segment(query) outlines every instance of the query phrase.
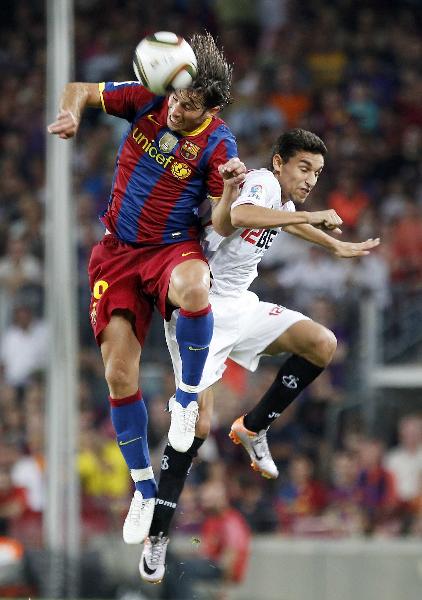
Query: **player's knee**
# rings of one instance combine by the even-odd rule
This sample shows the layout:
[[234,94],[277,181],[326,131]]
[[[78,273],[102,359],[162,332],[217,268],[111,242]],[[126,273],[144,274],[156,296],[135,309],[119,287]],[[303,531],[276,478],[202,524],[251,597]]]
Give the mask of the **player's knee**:
[[321,366],[326,367],[331,362],[337,346],[337,341],[334,333],[330,330],[322,326],[320,326],[312,341],[312,352],[314,356],[314,361]]
[[181,291],[180,298],[181,307],[185,310],[195,312],[203,309],[207,307],[209,302],[208,293],[209,295],[209,287],[202,282],[196,282],[188,285]]
[[132,389],[134,376],[136,377],[127,361],[119,358],[112,358],[107,363],[105,370],[105,376],[110,392],[112,396],[119,396],[124,395],[127,388]]

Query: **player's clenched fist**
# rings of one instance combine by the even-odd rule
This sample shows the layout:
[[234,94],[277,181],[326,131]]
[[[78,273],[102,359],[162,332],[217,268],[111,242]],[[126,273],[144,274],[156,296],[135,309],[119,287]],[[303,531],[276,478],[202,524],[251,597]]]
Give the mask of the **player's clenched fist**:
[[245,165],[238,157],[234,157],[222,165],[218,167],[219,172],[223,178],[225,182],[229,184],[236,185],[243,183],[247,170]]
[[342,225],[342,220],[335,210],[329,208],[329,210],[310,212],[309,215],[309,223],[314,226],[323,229],[334,231],[338,230],[337,232],[341,233],[338,227]]
[[57,135],[62,139],[67,139],[73,137],[76,133],[79,125],[78,121],[73,113],[69,110],[60,110],[57,116],[55,121],[48,126],[47,129],[49,133]]

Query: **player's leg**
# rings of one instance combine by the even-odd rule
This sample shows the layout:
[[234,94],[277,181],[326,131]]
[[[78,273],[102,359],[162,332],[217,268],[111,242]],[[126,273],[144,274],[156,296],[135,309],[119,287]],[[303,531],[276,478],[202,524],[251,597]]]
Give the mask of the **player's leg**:
[[180,452],[185,452],[191,445],[193,441],[198,410],[197,398],[198,394],[198,388],[208,354],[213,331],[213,316],[209,302],[209,287],[210,283],[209,268],[203,260],[188,260],[177,265],[172,271],[168,292],[168,299],[171,304],[180,308],[176,329],[176,334],[182,365],[182,377],[176,392],[176,399],[171,412],[171,424],[169,432],[169,441],[173,448]]
[[231,358],[252,371],[256,370],[260,357],[264,354],[275,355],[285,353],[292,354],[281,367],[273,383],[254,408],[245,415],[238,418],[232,425],[230,436],[235,443],[241,443],[249,453],[253,468],[261,472],[264,477],[274,478],[278,476],[278,471],[269,451],[266,436],[267,428],[297,396],[308,385],[315,379],[330,362],[336,347],[336,340],[334,334],[321,325],[312,321],[300,313],[275,305],[259,301],[245,333],[232,350]]
[[153,513],[155,503],[156,487],[150,460],[147,438],[148,417],[139,386],[139,364],[141,352],[141,346],[133,330],[133,315],[127,311],[116,311],[112,315],[108,324],[100,334],[99,339],[105,370],[105,377],[109,388],[111,411],[111,418],[116,434],[118,444],[135,484],[135,493],[123,529],[123,536],[126,543],[141,543],[147,536]]
[[152,583],[158,583],[163,579],[165,571],[165,560],[171,523],[189,471],[200,447],[208,436],[210,430],[213,405],[213,396],[212,389],[208,388],[200,393],[198,398],[199,410],[199,416],[196,426],[194,441],[187,452],[178,452],[168,443],[163,454],[155,509],[153,518],[149,532],[149,536],[145,543],[139,566],[140,572],[143,579]]
[[323,326],[311,320],[303,320],[294,324],[265,349],[264,353],[272,356],[286,352],[292,354],[280,368],[273,383],[254,408],[245,415],[244,424],[247,429],[257,432],[268,427],[314,379],[319,376],[331,361],[336,348],[336,339],[333,333]]

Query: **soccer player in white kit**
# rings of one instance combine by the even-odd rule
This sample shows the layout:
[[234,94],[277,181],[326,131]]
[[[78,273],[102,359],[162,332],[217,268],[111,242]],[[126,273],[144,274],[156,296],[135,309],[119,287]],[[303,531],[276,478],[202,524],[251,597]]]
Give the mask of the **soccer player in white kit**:
[[[240,190],[227,179],[224,184],[231,187],[231,194],[226,194],[226,206],[218,204],[213,213],[214,230],[211,225],[206,226],[202,243],[212,274],[211,302],[214,315],[214,332],[200,386],[202,393],[199,423],[190,423],[191,428],[196,426],[194,442],[186,453],[176,452],[169,444],[164,452],[157,500],[149,537],[146,541],[140,564],[142,578],[152,582],[160,581],[164,575],[169,526],[192,461],[209,432],[213,401],[210,386],[221,378],[228,357],[251,371],[255,371],[262,355],[290,354],[280,369],[273,384],[253,409],[233,423],[230,434],[232,441],[243,444],[251,459],[251,466],[265,477],[277,478],[278,471],[268,448],[266,433],[269,426],[306,386],[314,380],[330,362],[336,349],[336,338],[332,332],[298,312],[279,305],[263,302],[248,288],[257,275],[257,267],[263,255],[281,229],[324,247],[341,258],[363,256],[380,243],[378,239],[357,243],[342,242],[320,229],[335,231],[342,224],[341,219],[334,210],[312,212],[296,211],[295,205],[303,203],[316,183],[323,168],[327,150],[321,139],[311,132],[295,129],[280,136],[273,149],[272,170],[262,169],[249,171]],[[176,338],[177,314],[175,310],[171,321],[165,324],[166,339],[172,359],[177,386],[181,376],[181,364]],[[233,159],[219,168],[224,179],[237,164],[240,159]]]

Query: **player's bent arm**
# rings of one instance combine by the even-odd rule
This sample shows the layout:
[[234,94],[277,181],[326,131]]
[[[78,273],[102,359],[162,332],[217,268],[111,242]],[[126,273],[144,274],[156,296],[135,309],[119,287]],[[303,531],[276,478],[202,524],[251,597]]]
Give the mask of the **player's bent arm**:
[[58,135],[61,139],[68,139],[76,134],[82,115],[84,108],[88,106],[100,108],[102,106],[102,102],[99,85],[95,83],[91,83],[73,82],[66,85],[63,91],[60,103],[60,109],[55,121],[48,126],[49,133]]
[[237,157],[233,157],[224,164],[218,166],[218,170],[224,182],[223,192],[222,196],[217,202],[213,202],[212,209],[212,220],[214,228],[221,236],[226,237],[230,236],[236,228],[232,225],[230,212],[232,203],[236,200],[239,194],[239,185],[244,182],[246,174],[246,167],[242,161]]
[[284,227],[289,225],[309,223],[309,213],[305,211],[289,212],[276,210],[251,204],[242,204],[231,209],[231,222],[234,228],[263,228]]
[[239,192],[239,185],[229,185],[225,183],[222,197],[217,200],[212,200],[212,223],[214,228],[218,234],[224,237],[228,237],[235,231],[235,227],[232,225],[231,218],[231,204],[237,199]]
[[381,243],[379,238],[371,238],[363,242],[345,242],[334,238],[322,231],[310,225],[304,225],[292,225],[284,228],[285,231],[296,236],[325,248],[331,252],[336,256],[342,258],[352,258],[369,254],[370,250],[375,248]]
[[323,247],[330,251],[335,252],[336,246],[339,242],[336,239],[317,228],[308,224],[301,224],[297,225],[289,225],[283,230],[295,236]]

